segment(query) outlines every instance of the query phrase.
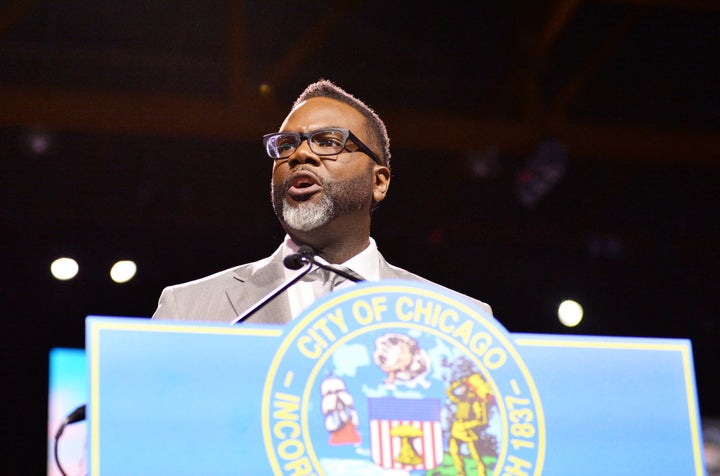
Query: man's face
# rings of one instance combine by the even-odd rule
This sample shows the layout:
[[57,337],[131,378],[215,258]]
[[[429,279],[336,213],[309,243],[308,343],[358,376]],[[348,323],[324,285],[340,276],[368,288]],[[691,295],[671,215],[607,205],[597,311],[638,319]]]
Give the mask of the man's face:
[[[338,217],[355,214],[367,220],[374,200],[382,200],[385,192],[380,193],[376,184],[375,162],[362,152],[345,151],[333,156],[319,156],[313,152],[304,140],[290,158],[274,161],[272,177],[272,202],[277,216],[289,229],[301,231],[310,231],[326,224]],[[372,148],[373,144],[365,129],[365,119],[358,111],[341,102],[326,98],[312,98],[296,107],[285,120],[279,131],[308,132],[330,127],[347,128]]]

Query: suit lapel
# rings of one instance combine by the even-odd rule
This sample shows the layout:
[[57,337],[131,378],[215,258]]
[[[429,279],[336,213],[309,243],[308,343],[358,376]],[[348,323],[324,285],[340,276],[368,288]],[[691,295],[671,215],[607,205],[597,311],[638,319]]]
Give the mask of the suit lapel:
[[[270,292],[282,284],[285,280],[284,268],[282,264],[282,254],[279,250],[266,260],[241,268],[235,272],[235,279],[239,282],[225,291],[234,308],[236,315],[240,315],[264,298]],[[254,314],[247,318],[244,322],[252,323],[283,324],[291,320],[288,298],[285,294],[280,294]]]

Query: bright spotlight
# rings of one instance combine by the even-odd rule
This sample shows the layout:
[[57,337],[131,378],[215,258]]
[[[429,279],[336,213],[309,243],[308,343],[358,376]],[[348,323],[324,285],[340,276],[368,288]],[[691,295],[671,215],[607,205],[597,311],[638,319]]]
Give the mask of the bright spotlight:
[[565,300],[560,305],[558,309],[558,316],[561,323],[567,327],[576,327],[582,320],[584,313],[582,306],[574,300]]
[[137,267],[134,261],[127,260],[122,260],[115,263],[112,267],[110,271],[110,275],[112,280],[117,283],[123,283],[127,282],[132,279],[135,275],[137,271]]
[[51,273],[54,278],[64,281],[72,279],[76,276],[79,270],[79,264],[72,258],[63,257],[55,260],[51,263],[50,268]]

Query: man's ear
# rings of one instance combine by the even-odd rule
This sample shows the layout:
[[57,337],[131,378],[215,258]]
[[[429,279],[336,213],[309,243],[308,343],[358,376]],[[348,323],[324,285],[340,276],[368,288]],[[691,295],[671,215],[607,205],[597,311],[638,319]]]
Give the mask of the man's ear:
[[384,199],[388,192],[390,183],[391,175],[390,169],[384,166],[378,165],[374,165],[374,179],[373,196],[375,203],[379,203]]

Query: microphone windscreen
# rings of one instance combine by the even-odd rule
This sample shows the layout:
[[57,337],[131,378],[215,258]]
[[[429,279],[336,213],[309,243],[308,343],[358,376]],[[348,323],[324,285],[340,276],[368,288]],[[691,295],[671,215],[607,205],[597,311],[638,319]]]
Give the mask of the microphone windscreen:
[[72,412],[67,416],[67,424],[71,424],[77,422],[85,420],[86,416],[86,405],[81,405]]
[[285,267],[289,269],[296,270],[302,268],[305,264],[305,260],[304,256],[298,253],[297,253],[286,256],[283,260],[283,263]]

